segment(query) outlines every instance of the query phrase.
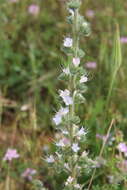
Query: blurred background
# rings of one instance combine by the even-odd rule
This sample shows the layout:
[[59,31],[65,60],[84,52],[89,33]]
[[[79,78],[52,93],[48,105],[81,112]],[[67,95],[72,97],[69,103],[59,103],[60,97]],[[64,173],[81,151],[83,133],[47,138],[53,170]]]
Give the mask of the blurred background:
[[[52,118],[54,113],[57,108],[58,102],[56,95],[58,90],[63,84],[57,78],[61,71],[62,63],[67,59],[61,50],[61,46],[66,35],[70,34],[70,29],[66,21],[67,12],[65,7],[64,0],[1,0],[0,3],[0,92],[0,156],[1,160],[0,175],[0,190],[15,190],[19,189],[26,190],[34,189],[31,182],[32,178],[36,178],[42,180],[47,188],[54,190],[55,185],[52,181],[52,175],[48,176],[48,172],[42,159],[44,153],[53,149],[51,145],[53,138],[57,134],[54,129]],[[123,0],[84,0],[81,9],[81,13],[91,24],[92,31],[91,36],[81,40],[81,47],[85,50],[86,55],[82,60],[82,64],[88,71],[91,79],[88,83],[88,91],[86,95],[86,101],[78,110],[89,130],[88,147],[94,156],[98,155],[102,141],[96,138],[96,134],[105,135],[112,118],[116,119],[116,126],[113,135],[117,136],[120,132],[125,134],[124,139],[127,135],[126,129],[127,123],[127,67],[126,57],[127,47],[127,2]],[[122,54],[122,63],[118,66],[114,61],[114,53],[116,48],[115,37],[118,30],[115,24],[119,25],[120,35],[120,39]],[[16,149],[20,157],[12,162],[9,167],[7,162],[3,162],[3,158],[8,148]],[[111,159],[110,148],[106,154],[108,159]],[[97,183],[105,183],[106,179],[100,182]],[[11,184],[9,189],[7,189],[8,183]],[[57,179],[60,184],[61,179]],[[60,189],[59,184],[56,188]],[[8,166],[11,171],[8,172]],[[117,60],[120,57],[116,56]],[[10,179],[11,183],[8,182]]]

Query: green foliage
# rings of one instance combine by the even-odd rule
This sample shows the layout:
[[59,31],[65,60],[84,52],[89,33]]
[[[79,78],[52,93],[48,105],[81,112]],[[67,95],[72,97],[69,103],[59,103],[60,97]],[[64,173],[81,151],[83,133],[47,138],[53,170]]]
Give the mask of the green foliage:
[[[44,181],[47,188],[52,190],[61,189],[61,186],[55,184],[53,175],[51,169],[48,172],[39,160],[42,155],[42,147],[46,146],[52,150],[53,148],[50,144],[55,134],[52,124],[51,118],[57,103],[55,97],[57,89],[65,86],[62,82],[57,82],[58,73],[61,69],[60,64],[67,66],[69,61],[63,58],[67,50],[61,53],[60,45],[64,37],[65,31],[71,32],[68,25],[64,24],[65,15],[64,0],[59,1],[55,0],[38,1],[30,0],[21,0],[17,3],[10,3],[9,0],[1,0],[0,3],[0,93],[0,154],[1,161],[7,148],[11,146],[19,149],[21,154],[20,161],[12,163],[12,188],[14,190],[20,189],[25,190],[30,190],[34,188],[31,182],[22,179],[21,175],[25,168],[34,166],[36,165],[38,171],[37,176],[41,181]],[[82,85],[76,87],[86,95],[82,97],[83,105],[76,105],[76,111],[78,111],[84,121],[84,125],[89,126],[89,131],[87,141],[82,146],[87,148],[92,156],[98,156],[102,145],[102,140],[96,138],[96,134],[105,135],[111,119],[115,117],[116,123],[111,134],[118,139],[122,139],[120,133],[124,134],[123,142],[127,137],[126,131],[127,121],[126,117],[127,113],[126,104],[127,98],[126,94],[127,82],[127,67],[126,60],[127,44],[120,44],[120,36],[127,36],[126,27],[126,0],[108,0],[106,1],[84,0],[81,9],[83,17],[91,23],[92,32],[91,37],[83,38],[81,42],[81,48],[77,54],[82,58],[81,63],[83,71],[86,71],[86,62],[93,61],[97,63],[96,69],[89,69],[89,77],[93,80],[88,81],[90,88]],[[100,169],[98,169],[94,179],[93,190],[126,190],[126,175],[117,169],[117,159],[114,157],[119,153],[115,146],[119,143],[115,141],[112,145],[106,144],[103,157],[107,160],[107,165]],[[5,184],[7,173],[7,166],[2,162],[1,166],[0,189],[5,189]],[[40,13],[36,16],[28,14],[28,6],[36,2],[40,7]],[[119,185],[109,184],[107,175],[122,176],[122,180]],[[84,171],[82,178],[89,182],[89,172]],[[94,10],[94,16],[90,17],[86,14],[88,10]],[[60,174],[58,181],[60,185],[66,174]],[[73,23],[72,15],[68,15],[68,23]],[[21,107],[25,105],[29,106],[26,111],[21,111]],[[74,123],[78,123],[80,118],[72,118]],[[86,49],[86,55],[85,60],[83,50]],[[59,79],[66,79],[63,75]],[[71,71],[75,76],[75,71]],[[84,188],[87,188],[87,183]],[[74,52],[67,52],[71,54]],[[88,33],[90,32],[88,27]]]

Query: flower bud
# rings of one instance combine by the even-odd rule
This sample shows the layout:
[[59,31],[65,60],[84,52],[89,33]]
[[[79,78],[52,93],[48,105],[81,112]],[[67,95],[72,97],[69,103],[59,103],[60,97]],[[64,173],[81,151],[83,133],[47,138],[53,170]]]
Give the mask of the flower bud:
[[91,31],[90,28],[90,26],[88,22],[84,21],[82,24],[81,29],[82,34],[86,36],[89,36]]
[[81,1],[79,0],[70,0],[67,4],[67,6],[71,9],[78,9],[80,7],[81,3]]

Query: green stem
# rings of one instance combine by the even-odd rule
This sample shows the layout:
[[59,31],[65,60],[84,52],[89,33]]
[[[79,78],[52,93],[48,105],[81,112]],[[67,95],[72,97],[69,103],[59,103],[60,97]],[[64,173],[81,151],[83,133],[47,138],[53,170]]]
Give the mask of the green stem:
[[10,163],[8,163],[8,169],[6,181],[5,186],[5,190],[11,190],[11,186],[10,173]]
[[[78,10],[77,8],[74,12],[74,16],[73,31],[73,45],[74,55],[72,55],[76,58],[78,55],[79,42],[78,29]],[[69,87],[70,85],[70,90],[73,94],[73,103],[71,107],[70,108],[70,112],[72,118],[75,114],[75,92],[76,88],[75,90],[76,86],[75,82],[76,80],[76,74],[73,78],[72,76],[70,82]],[[76,176],[77,177],[76,165],[74,165],[73,155],[72,157],[72,167],[71,165],[72,170],[71,171],[71,175],[74,179],[74,183],[78,183],[77,182]],[[74,128],[73,124],[69,127],[71,127],[70,131],[71,145],[72,145],[74,141],[74,137],[73,134]],[[73,65],[72,66],[73,68]]]

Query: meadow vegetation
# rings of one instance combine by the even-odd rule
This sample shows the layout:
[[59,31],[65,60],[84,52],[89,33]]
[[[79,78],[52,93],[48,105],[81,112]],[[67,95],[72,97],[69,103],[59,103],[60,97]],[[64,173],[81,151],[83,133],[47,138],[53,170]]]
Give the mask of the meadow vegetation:
[[[67,12],[64,0],[48,0],[44,1],[26,0],[1,0],[0,3],[0,103],[0,157],[1,161],[0,168],[0,190],[15,190],[19,189],[26,190],[43,190],[46,188],[49,190],[61,190],[61,185],[67,178],[67,174],[64,172],[54,174],[54,169],[48,166],[45,159],[48,154],[53,154],[55,150],[54,139],[59,137],[59,133],[54,126],[52,119],[59,105],[59,101],[56,95],[59,89],[66,89],[65,83],[59,80],[58,77],[67,61],[67,58],[61,47],[66,36],[70,35],[70,27],[66,21]],[[91,35],[80,40],[80,47],[85,51],[85,55],[82,59],[81,64],[88,75],[88,87],[83,104],[75,106],[85,127],[87,128],[87,139],[82,146],[90,156],[92,165],[88,167],[88,171],[83,173],[79,180],[84,190],[88,190],[88,186],[92,180],[91,190],[127,190],[127,136],[126,132],[127,122],[127,67],[126,62],[127,40],[127,29],[126,24],[127,10],[127,2],[123,0],[82,0],[82,5],[79,11],[91,25]],[[43,187],[40,182],[43,182]]]

